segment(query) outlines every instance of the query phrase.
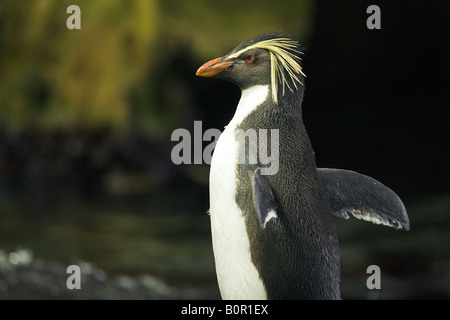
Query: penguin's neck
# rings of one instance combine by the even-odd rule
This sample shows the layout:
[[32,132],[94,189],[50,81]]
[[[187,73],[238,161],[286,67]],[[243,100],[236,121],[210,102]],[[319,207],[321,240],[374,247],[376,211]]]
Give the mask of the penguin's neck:
[[246,117],[260,105],[268,98],[270,90],[268,85],[256,85],[242,90],[241,97],[239,102],[235,113],[232,119],[228,125],[230,127],[235,127],[239,125]]

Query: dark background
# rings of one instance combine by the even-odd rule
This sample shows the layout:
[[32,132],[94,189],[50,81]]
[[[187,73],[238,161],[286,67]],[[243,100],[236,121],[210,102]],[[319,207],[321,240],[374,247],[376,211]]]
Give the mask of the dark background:
[[[6,264],[1,275],[0,296],[8,298],[147,298],[151,297],[218,298],[209,231],[207,165],[173,165],[170,156],[172,131],[178,128],[193,130],[194,120],[203,120],[203,131],[213,127],[222,130],[231,118],[240,95],[238,88],[219,80],[195,77],[196,69],[206,61],[225,54],[241,42],[264,32],[281,31],[299,39],[304,48],[303,69],[307,76],[303,115],[315,151],[318,166],[354,170],[376,178],[394,190],[404,201],[411,220],[411,232],[401,232],[355,220],[337,221],[341,246],[343,298],[446,298],[450,297],[450,196],[448,90],[450,75],[449,1],[310,1],[221,2],[213,5],[205,1],[94,2],[30,1],[26,6],[13,1],[0,2],[0,212],[0,263]],[[111,276],[105,279],[94,272],[100,283],[86,281],[91,287],[76,294],[66,292],[64,267],[80,261]],[[383,289],[375,292],[365,288],[366,269],[369,264],[379,264],[383,277]],[[70,31],[65,27],[66,9],[69,4],[79,4],[82,14],[82,29]],[[366,9],[371,3],[381,7],[381,30],[368,30]],[[151,296],[141,274],[156,276],[168,289]],[[36,260],[59,264],[54,278],[39,281],[49,269],[36,264]],[[102,293],[109,287],[120,286],[111,297]]]

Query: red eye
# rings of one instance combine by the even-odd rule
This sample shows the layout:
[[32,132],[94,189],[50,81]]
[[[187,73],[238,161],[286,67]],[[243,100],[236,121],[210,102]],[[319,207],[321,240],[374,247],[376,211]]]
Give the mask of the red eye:
[[254,56],[252,55],[248,55],[246,58],[246,62],[248,63],[252,63],[254,60]]

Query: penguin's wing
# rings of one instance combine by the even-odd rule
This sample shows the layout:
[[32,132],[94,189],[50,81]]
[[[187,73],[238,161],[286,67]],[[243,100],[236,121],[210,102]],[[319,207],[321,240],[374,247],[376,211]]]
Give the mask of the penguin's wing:
[[349,219],[348,213],[352,214],[356,218],[372,222],[377,224],[381,224],[400,229],[410,230],[409,219],[406,210],[400,198],[390,189],[371,177],[366,176],[353,171],[334,169],[319,168],[317,172],[319,179],[322,183],[330,199],[331,205],[335,215],[341,218]]
[[257,168],[253,174],[252,185],[252,191],[254,206],[257,213],[258,219],[260,224],[263,229],[265,229],[266,225],[269,220],[273,218],[277,218],[277,214],[278,206],[271,187],[267,178],[265,175],[261,175],[260,168]]

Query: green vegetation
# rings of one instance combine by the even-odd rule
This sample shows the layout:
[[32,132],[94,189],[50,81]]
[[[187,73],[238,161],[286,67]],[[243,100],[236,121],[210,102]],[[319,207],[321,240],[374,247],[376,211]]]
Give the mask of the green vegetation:
[[[0,2],[0,125],[5,128],[19,130],[30,127],[45,128],[108,128],[120,133],[131,129],[156,134],[169,130],[172,112],[178,110],[170,105],[174,100],[164,96],[164,86],[172,86],[183,96],[184,85],[174,85],[175,80],[161,77],[171,66],[169,59],[178,55],[180,50],[185,51],[186,56],[195,57],[191,67],[195,70],[194,63],[225,53],[240,41],[268,31],[283,31],[297,37],[305,37],[309,32],[312,7],[311,0],[291,2],[260,1],[256,2],[227,1],[213,4],[205,0],[181,1],[136,0],[132,1],[85,1],[34,0],[25,2],[7,0]],[[65,12],[70,4],[78,5],[81,10],[81,30],[69,30],[66,26],[66,19],[71,15]],[[195,102],[186,107],[195,108]]]

